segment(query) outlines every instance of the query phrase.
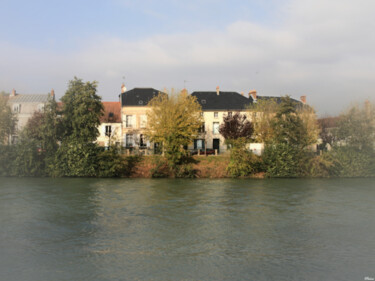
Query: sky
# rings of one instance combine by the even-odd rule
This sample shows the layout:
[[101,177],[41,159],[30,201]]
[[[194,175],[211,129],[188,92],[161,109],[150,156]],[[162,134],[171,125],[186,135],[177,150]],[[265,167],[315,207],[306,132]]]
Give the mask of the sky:
[[375,0],[369,0],[205,0],[176,1],[168,0],[109,0],[41,1],[0,0],[0,91],[10,92],[14,88],[20,94],[37,94],[48,93],[53,88],[58,99],[65,94],[69,81],[76,76],[86,81],[98,81],[98,93],[104,101],[117,101],[123,81],[128,90],[137,87],[152,87],[160,90],[173,88],[180,89],[186,87],[188,91],[215,91],[218,85],[222,91],[234,91],[247,93],[255,88],[260,96],[282,96],[287,94],[296,99],[303,95],[307,95],[307,102],[314,107],[320,116],[336,115],[354,103],[361,103],[368,99],[375,102]]

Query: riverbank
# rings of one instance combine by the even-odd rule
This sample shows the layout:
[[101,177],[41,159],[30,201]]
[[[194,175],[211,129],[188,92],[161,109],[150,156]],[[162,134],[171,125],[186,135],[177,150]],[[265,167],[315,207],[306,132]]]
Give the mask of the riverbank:
[[[230,159],[230,154],[226,155],[212,156],[193,156],[191,162],[189,166],[194,172],[195,178],[207,178],[211,179],[220,178],[228,178],[232,177],[228,174],[227,169]],[[166,167],[163,166],[163,158],[160,156],[151,156],[149,157],[142,157],[137,160],[139,161],[133,161],[134,165],[132,168],[130,175],[131,178],[154,178],[153,174],[158,169],[166,172]],[[253,178],[264,178],[264,173],[260,173],[250,176]]]

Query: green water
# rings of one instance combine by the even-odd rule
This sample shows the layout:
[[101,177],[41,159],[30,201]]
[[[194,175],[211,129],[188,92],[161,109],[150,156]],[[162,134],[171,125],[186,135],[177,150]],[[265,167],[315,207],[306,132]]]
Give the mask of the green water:
[[145,180],[51,179],[18,179],[0,178],[0,280],[174,280],[364,280],[375,276],[375,185],[373,179],[323,180]]

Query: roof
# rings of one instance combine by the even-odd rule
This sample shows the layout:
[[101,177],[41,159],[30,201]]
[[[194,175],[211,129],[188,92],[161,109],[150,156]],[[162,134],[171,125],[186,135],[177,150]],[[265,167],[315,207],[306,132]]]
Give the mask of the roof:
[[104,115],[101,117],[100,122],[103,123],[121,123],[121,106],[120,102],[102,102],[104,110]]
[[198,102],[202,106],[202,110],[243,110],[247,108],[252,103],[252,99],[246,97],[236,92],[226,92],[220,91],[218,96],[216,91],[202,91],[200,92],[193,92],[191,95],[196,97]]
[[121,94],[121,98],[122,106],[146,106],[150,101],[152,99],[156,96],[161,92],[155,89],[151,88],[135,88],[133,89]]
[[[280,104],[282,101],[283,97],[277,96],[257,96],[257,101],[262,100],[273,100],[278,104]],[[295,105],[297,109],[298,109],[305,107],[309,107],[310,109],[310,106],[306,104],[304,104],[300,101],[292,98],[290,98]],[[251,96],[251,99],[254,104],[255,103],[253,99]]]
[[8,102],[13,103],[44,103],[48,102],[49,94],[16,94],[16,96],[14,96],[10,95],[9,98]]

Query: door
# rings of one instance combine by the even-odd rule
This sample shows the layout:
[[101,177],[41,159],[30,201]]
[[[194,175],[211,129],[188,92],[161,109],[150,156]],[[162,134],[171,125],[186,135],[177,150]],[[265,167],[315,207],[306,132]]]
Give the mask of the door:
[[213,147],[214,151],[216,149],[218,152],[219,154],[220,150],[220,139],[213,139]]

